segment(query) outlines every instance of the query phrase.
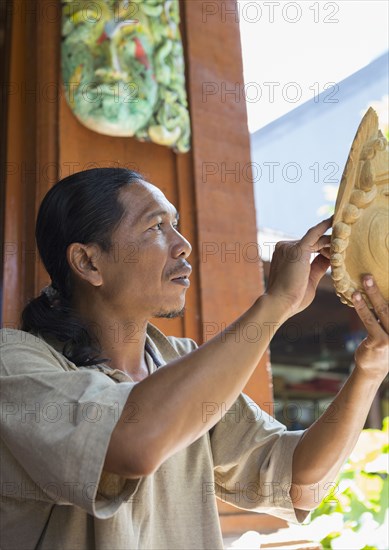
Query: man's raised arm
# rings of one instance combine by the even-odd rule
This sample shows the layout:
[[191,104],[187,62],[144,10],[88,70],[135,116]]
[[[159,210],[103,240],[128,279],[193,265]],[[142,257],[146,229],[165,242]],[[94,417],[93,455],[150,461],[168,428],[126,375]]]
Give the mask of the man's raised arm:
[[355,368],[330,407],[304,434],[295,450],[293,462],[293,483],[291,495],[295,507],[307,510],[315,508],[330,489],[340,468],[351,452],[364,425],[372,403],[378,389],[388,372],[389,358],[389,322],[388,305],[379,291],[370,275],[364,278],[365,290],[377,314],[378,320],[367,306],[360,293],[353,294],[353,303],[358,314],[366,328],[368,335],[358,348],[355,355]]
[[[270,342],[272,335],[268,327],[279,327],[287,318],[304,309],[312,302],[318,284],[329,265],[327,254],[330,237],[323,235],[331,225],[332,220],[328,219],[309,230],[300,241],[278,243],[272,260],[267,293],[261,297],[238,319],[225,330],[193,352],[171,363],[140,382],[134,387],[127,403],[138,411],[137,422],[126,422],[126,410],[122,415],[112,435],[105,463],[105,469],[128,478],[135,478],[149,474],[157,469],[165,460],[178,451],[188,446],[214,426],[220,419],[218,413],[203,415],[203,404],[207,402],[223,403],[224,409],[230,408],[246,384]],[[254,343],[242,338],[236,339],[234,334],[254,322],[262,332],[262,338]],[[321,252],[311,264],[310,259],[313,252]]]

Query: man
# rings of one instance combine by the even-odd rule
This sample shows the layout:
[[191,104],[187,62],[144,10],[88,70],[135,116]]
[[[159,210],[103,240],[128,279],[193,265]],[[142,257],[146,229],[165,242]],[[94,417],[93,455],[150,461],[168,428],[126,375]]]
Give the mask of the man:
[[[265,329],[258,343],[235,338],[234,329],[243,331],[246,323],[281,323],[311,304],[318,283],[328,267],[329,236],[323,235],[332,223],[328,219],[309,230],[300,242],[278,244],[273,257],[267,291],[228,329],[198,348],[192,340],[164,336],[149,322],[152,317],[171,317],[182,314],[191,270],[188,260],[192,247],[178,231],[178,212],[160,190],[135,173],[124,169],[96,169],[72,175],[54,186],[44,198],[38,217],[36,234],[38,249],[53,283],[24,309],[22,331],[2,331],[2,468],[2,550],[28,548],[53,549],[178,549],[223,548],[216,506],[216,495],[243,508],[273,513],[290,520],[300,521],[314,508],[355,444],[377,390],[387,371],[389,321],[387,307],[376,287],[366,279],[366,291],[375,308],[379,322],[357,293],[353,302],[369,334],[357,350],[355,369],[327,412],[305,432],[290,432],[258,408],[241,392],[270,342]],[[310,263],[311,253],[321,253]]]

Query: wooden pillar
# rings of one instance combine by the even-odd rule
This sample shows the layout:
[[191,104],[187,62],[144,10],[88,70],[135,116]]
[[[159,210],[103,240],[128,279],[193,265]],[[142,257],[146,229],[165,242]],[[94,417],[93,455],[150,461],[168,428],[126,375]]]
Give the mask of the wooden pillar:
[[4,251],[2,316],[3,326],[19,327],[21,310],[26,301],[38,292],[40,279],[46,276],[35,247],[34,230],[37,209],[44,195],[57,179],[58,169],[58,134],[57,130],[59,86],[58,82],[60,41],[59,36],[61,7],[50,0],[38,0],[34,3],[23,0],[12,0],[12,30],[9,79],[8,86],[7,154],[5,188],[5,221],[3,247]]

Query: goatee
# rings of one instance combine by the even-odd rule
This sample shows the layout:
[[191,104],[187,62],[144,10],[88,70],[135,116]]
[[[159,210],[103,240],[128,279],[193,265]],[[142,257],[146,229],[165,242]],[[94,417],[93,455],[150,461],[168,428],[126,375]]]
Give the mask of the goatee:
[[179,310],[165,311],[162,310],[154,314],[153,317],[158,318],[165,318],[172,319],[170,318],[184,317],[185,307],[183,307],[183,308]]

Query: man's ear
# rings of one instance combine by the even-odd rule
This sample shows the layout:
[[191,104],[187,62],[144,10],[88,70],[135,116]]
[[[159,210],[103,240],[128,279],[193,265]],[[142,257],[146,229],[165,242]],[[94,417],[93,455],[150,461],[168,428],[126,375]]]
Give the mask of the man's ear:
[[71,243],[67,249],[67,261],[72,271],[77,277],[82,279],[97,287],[102,285],[102,277],[99,265],[99,260],[101,257],[101,249],[95,244],[91,244]]

